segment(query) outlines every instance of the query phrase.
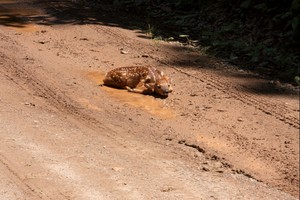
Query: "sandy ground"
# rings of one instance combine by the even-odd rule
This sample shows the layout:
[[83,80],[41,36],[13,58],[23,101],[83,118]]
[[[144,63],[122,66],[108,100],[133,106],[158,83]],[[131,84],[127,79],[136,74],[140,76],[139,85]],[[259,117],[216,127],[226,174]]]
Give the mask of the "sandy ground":
[[[256,75],[243,71],[234,69],[225,63],[214,58],[210,58],[191,48],[180,45],[152,39],[140,30],[131,19],[104,5],[79,5],[74,1],[1,1],[0,6],[0,186],[0,199],[271,199],[297,199],[299,195],[299,101],[295,92],[280,83],[260,78]],[[162,99],[99,86],[105,73],[117,66],[151,65],[160,69],[172,78],[174,91],[168,98]]]

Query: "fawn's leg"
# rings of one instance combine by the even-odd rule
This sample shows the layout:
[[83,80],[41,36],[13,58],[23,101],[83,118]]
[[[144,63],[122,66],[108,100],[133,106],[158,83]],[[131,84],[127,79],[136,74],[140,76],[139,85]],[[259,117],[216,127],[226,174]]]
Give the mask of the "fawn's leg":
[[135,88],[131,88],[127,86],[126,85],[126,89],[130,92],[139,93],[145,93],[146,89],[147,91],[148,89],[149,88],[145,87],[145,80],[143,80],[145,79],[141,80]]
[[127,86],[126,87],[127,91],[137,93],[144,93],[142,92],[146,89],[138,88],[133,88],[133,89]]
[[153,94],[154,90],[155,83],[145,83],[144,86],[147,90],[152,92]]

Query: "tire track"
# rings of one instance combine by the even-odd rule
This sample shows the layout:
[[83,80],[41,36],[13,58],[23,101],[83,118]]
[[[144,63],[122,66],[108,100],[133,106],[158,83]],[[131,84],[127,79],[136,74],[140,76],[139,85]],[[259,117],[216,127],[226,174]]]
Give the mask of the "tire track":
[[[16,181],[13,182],[15,183],[27,194],[31,196],[29,197],[33,197],[36,199],[47,199],[51,200],[53,198],[51,198],[45,194],[41,188],[35,186],[29,185],[31,184],[26,183],[26,180],[23,180],[17,171],[12,168],[11,166],[15,166],[14,165],[10,163],[6,157],[1,153],[0,154],[0,164],[4,166],[4,167],[10,175],[9,176]],[[19,169],[18,171],[20,171]]]
[[90,115],[84,112],[83,113],[83,108],[65,94],[54,86],[51,87],[51,84],[47,84],[40,80],[46,77],[37,78],[34,74],[36,74],[29,69],[25,69],[24,65],[20,63],[17,64],[14,60],[9,58],[0,51],[0,58],[3,60],[0,64],[7,60],[4,65],[0,65],[0,73],[8,78],[7,79],[15,83],[19,87],[25,91],[32,92],[34,95],[45,99],[48,104],[54,107],[60,112],[64,113],[72,117],[80,122],[85,125],[86,125],[92,129],[99,130],[105,133],[109,132],[111,134],[105,134],[108,138],[112,138],[115,140],[117,133],[109,127],[103,126],[103,123]]
[[[246,88],[240,87],[238,88],[234,86],[227,82],[223,81],[216,80],[206,73],[201,71],[201,77],[193,75],[183,70],[178,67],[175,67],[166,62],[156,59],[160,63],[168,66],[176,71],[186,75],[207,84],[207,85],[212,87],[242,102],[248,105],[252,106],[266,114],[273,116],[284,123],[289,125],[295,128],[299,129],[300,125],[299,122],[299,118],[296,111],[286,106],[278,104],[275,104],[267,100],[260,98],[254,97],[253,95],[245,94],[249,92]],[[291,113],[293,115],[287,115]]]

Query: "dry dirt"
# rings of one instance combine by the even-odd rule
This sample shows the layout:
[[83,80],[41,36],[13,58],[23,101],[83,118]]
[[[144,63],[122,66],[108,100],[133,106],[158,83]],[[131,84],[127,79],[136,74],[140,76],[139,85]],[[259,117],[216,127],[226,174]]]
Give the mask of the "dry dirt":
[[[220,60],[203,55],[192,48],[185,47],[177,43],[170,43],[151,39],[137,27],[131,18],[103,5],[82,5],[75,1],[0,1],[0,186],[0,199],[271,199],[297,199],[299,194],[299,100],[293,91],[276,81],[270,81],[244,71],[236,70]],[[99,86],[105,73],[117,66],[152,65],[162,70],[173,79],[174,92],[167,99],[162,99]]]

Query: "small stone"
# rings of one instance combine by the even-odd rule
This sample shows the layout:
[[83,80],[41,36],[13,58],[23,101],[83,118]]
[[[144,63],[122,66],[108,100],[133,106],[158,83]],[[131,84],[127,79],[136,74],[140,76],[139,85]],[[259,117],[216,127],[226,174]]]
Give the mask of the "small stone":
[[162,192],[169,192],[175,190],[175,188],[171,187],[164,187],[166,188],[162,188],[161,191]]
[[50,41],[38,41],[38,43],[43,44],[47,43],[48,42]]
[[185,140],[181,140],[177,142],[180,144],[185,144],[186,141]]
[[25,105],[31,106],[35,107],[35,104],[30,102],[26,102],[28,103],[25,103]]
[[211,109],[212,107],[213,106],[208,106],[204,105],[204,109]]
[[211,171],[206,167],[202,167],[202,170],[205,171]]
[[128,54],[128,51],[122,50],[119,52],[122,54]]
[[272,114],[268,111],[263,111],[265,114],[270,115]]
[[119,167],[113,167],[112,170],[117,172],[123,170],[125,168]]

